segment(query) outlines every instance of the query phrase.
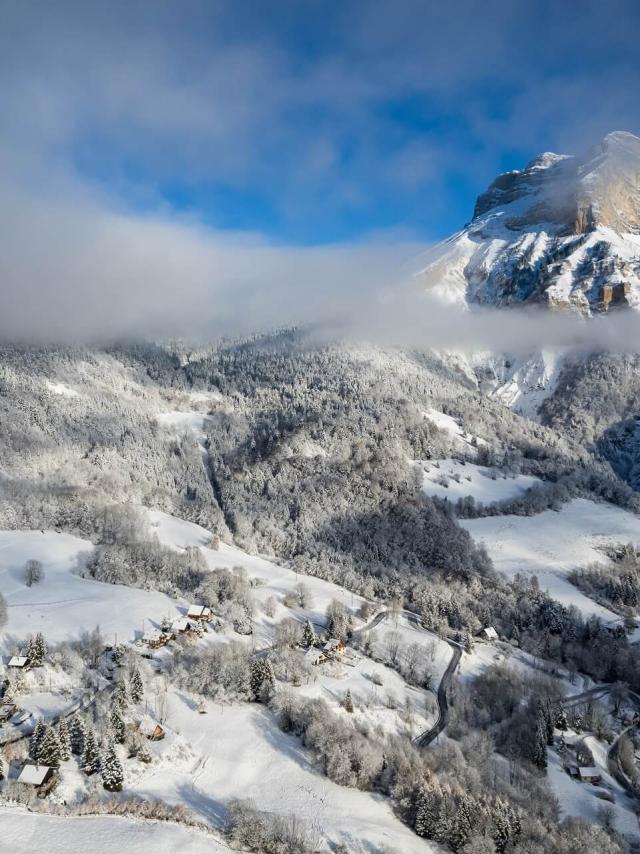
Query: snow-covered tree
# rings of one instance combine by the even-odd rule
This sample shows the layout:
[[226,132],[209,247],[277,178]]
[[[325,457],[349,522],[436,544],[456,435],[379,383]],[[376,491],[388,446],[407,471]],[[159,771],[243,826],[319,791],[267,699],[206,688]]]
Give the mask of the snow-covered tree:
[[305,647],[310,648],[316,645],[317,639],[316,634],[312,625],[308,619],[304,625],[303,630],[302,641]]
[[61,716],[58,726],[58,739],[60,746],[60,757],[61,761],[67,761],[71,755],[71,746],[69,729],[65,718]]
[[254,700],[261,702],[268,702],[272,695],[275,688],[276,681],[272,666],[269,661],[262,659],[255,659],[251,664],[250,686]]
[[42,581],[44,577],[44,569],[42,564],[39,560],[31,559],[26,562],[24,569],[24,578],[26,586],[30,587]]
[[43,736],[39,747],[37,760],[41,764],[51,767],[58,767],[61,759],[61,749],[57,734],[53,727],[48,726]]
[[47,646],[44,637],[39,631],[35,636],[30,639],[28,647],[27,656],[29,662],[32,666],[37,667],[42,665],[47,654]]
[[343,705],[344,709],[349,713],[354,713],[354,707],[351,692],[348,688],[344,696]]
[[42,742],[47,730],[47,726],[43,719],[39,718],[35,726],[30,739],[29,748],[29,752],[30,756],[34,761],[39,762],[40,749]]
[[69,726],[69,734],[72,753],[76,755],[82,755],[84,750],[86,730],[85,724],[82,718],[77,713],[70,719]]
[[124,680],[120,680],[115,687],[112,696],[112,704],[123,710],[127,709],[128,702],[127,689]]
[[134,667],[131,672],[129,682],[129,693],[132,703],[140,703],[144,696],[144,688],[142,678],[138,668]]
[[110,719],[110,726],[113,733],[113,737],[116,743],[123,744],[125,740],[126,730],[125,722],[121,712],[118,706],[114,705],[111,712]]
[[110,743],[105,752],[102,761],[101,774],[104,788],[109,791],[121,791],[124,779],[123,767],[117,755],[114,743]]
[[92,727],[87,727],[85,731],[84,742],[84,748],[81,761],[81,766],[87,775],[91,775],[100,770],[101,763],[98,749],[94,733]]

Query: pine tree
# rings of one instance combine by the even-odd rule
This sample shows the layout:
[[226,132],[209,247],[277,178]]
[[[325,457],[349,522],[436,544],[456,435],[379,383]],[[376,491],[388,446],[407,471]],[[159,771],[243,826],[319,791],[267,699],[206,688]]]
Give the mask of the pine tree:
[[69,729],[71,748],[73,754],[81,756],[84,750],[86,729],[82,718],[76,714],[70,719]]
[[351,693],[349,689],[347,689],[344,699],[343,704],[345,710],[349,713],[354,713],[354,707]]
[[463,640],[463,644],[465,652],[469,654],[473,651],[474,647],[474,643],[471,634],[467,631],[464,635]]
[[36,762],[39,762],[40,749],[42,742],[47,730],[47,726],[42,718],[39,718],[36,724],[30,739],[29,750],[30,757]]
[[275,687],[275,676],[271,662],[261,659],[257,659],[251,662],[250,686],[254,701],[267,702],[273,694]]
[[433,839],[439,814],[439,802],[440,798],[439,793],[430,788],[424,787],[420,791],[417,799],[416,806],[415,823],[414,828],[417,835],[428,839]]
[[61,753],[60,745],[57,734],[54,728],[50,726],[46,728],[46,731],[39,746],[38,759],[39,764],[51,767],[58,767],[60,763]]
[[100,770],[100,758],[93,730],[88,726],[85,731],[84,744],[84,750],[82,755],[81,766],[87,775],[91,775]]
[[27,653],[27,657],[31,666],[37,667],[42,665],[47,654],[47,646],[43,635],[40,632],[30,639]]
[[65,761],[69,760],[71,755],[71,748],[69,731],[66,720],[63,716],[58,723],[58,739],[60,746],[60,760]]
[[121,791],[124,779],[123,767],[116,753],[114,744],[110,743],[103,758],[101,773],[104,788],[109,791]]
[[125,681],[119,681],[115,687],[112,697],[112,704],[119,707],[122,710],[126,710],[128,703],[128,699]]
[[568,727],[568,723],[566,713],[563,706],[560,703],[556,712],[555,721],[555,725],[558,729],[562,731],[566,731]]
[[547,766],[547,736],[546,723],[543,715],[539,714],[536,716],[535,729],[533,735],[533,745],[532,760],[535,765],[542,770],[546,770]]
[[547,745],[552,746],[554,742],[554,734],[556,715],[556,711],[550,699],[547,701],[543,708],[543,714],[545,723],[546,737],[546,741]]
[[129,691],[130,697],[133,703],[140,703],[144,696],[144,688],[140,672],[136,666],[131,673],[129,683]]
[[114,705],[110,717],[110,723],[115,742],[119,744],[124,744],[126,732],[126,727],[124,719],[117,705]]
[[314,646],[317,642],[317,638],[311,622],[307,620],[303,628],[303,643],[305,647],[310,648]]

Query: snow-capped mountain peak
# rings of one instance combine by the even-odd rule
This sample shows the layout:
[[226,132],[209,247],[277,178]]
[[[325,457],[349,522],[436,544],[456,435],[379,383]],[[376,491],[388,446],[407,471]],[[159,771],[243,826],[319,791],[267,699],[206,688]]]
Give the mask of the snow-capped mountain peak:
[[523,169],[502,174],[478,197],[471,222],[460,232],[428,252],[427,263],[420,274],[428,288],[447,301],[502,306],[538,303],[554,308],[571,309],[586,315],[606,311],[615,306],[640,307],[640,138],[624,131],[611,132],[583,156],[567,156],[547,152],[537,157]]

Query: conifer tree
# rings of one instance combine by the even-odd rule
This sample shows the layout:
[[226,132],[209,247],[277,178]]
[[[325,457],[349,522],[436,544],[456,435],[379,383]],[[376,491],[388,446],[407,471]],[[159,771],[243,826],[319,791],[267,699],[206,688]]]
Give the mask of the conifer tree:
[[60,760],[65,761],[69,760],[71,755],[71,749],[69,729],[65,718],[61,717],[59,722],[57,735],[60,746]]
[[141,675],[137,667],[134,667],[131,673],[129,683],[129,691],[130,697],[133,703],[140,703],[144,696],[144,688]]
[[533,735],[532,760],[535,765],[542,770],[546,770],[547,766],[547,735],[546,724],[543,714],[536,714],[535,725],[535,729]]
[[441,793],[431,786],[423,786],[419,793],[416,804],[415,825],[415,830],[418,835],[430,839],[434,839],[436,830],[436,826],[440,811]]
[[128,699],[125,681],[119,681],[115,687],[112,697],[112,704],[119,707],[122,710],[126,710],[128,703]]
[[69,730],[70,740],[72,753],[76,755],[82,755],[84,750],[85,738],[85,732],[86,728],[84,722],[80,716],[76,714],[70,719]]
[[125,740],[126,730],[125,722],[118,706],[114,705],[111,712],[110,721],[111,728],[115,742],[119,744],[123,744]]
[[101,774],[104,788],[109,791],[121,791],[124,779],[123,767],[117,755],[114,743],[110,743],[107,748],[102,761]]
[[345,694],[343,705],[345,709],[348,713],[353,713],[354,709],[351,692],[348,688]]
[[53,727],[48,726],[40,744],[38,754],[38,763],[50,767],[58,767],[60,763],[61,753],[60,745],[56,731]]
[[555,726],[560,730],[564,732],[568,729],[568,723],[566,713],[562,704],[559,704],[556,712],[555,719]]
[[47,730],[47,726],[42,718],[39,718],[36,724],[30,739],[29,748],[29,752],[30,756],[35,762],[39,762],[40,747]]
[[271,697],[275,688],[275,676],[271,662],[261,659],[257,659],[251,662],[250,686],[254,701],[267,702]]
[[85,731],[84,742],[84,748],[82,756],[81,765],[87,775],[91,775],[100,770],[100,757],[96,742],[95,736],[92,728],[87,727]]
[[316,645],[317,639],[315,632],[311,623],[308,619],[303,628],[303,643],[305,647],[310,648]]
[[42,665],[47,654],[47,646],[43,635],[40,632],[30,639],[27,653],[27,657],[31,666],[38,667]]

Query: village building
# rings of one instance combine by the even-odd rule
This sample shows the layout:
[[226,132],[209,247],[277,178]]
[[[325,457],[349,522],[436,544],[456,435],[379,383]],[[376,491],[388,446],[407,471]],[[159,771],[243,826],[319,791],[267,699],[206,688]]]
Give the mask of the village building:
[[485,639],[490,641],[494,641],[498,639],[498,634],[496,630],[493,626],[489,626],[482,629],[481,636]]
[[139,725],[139,732],[151,741],[159,741],[165,737],[165,732],[161,725],[149,718],[144,718]]
[[17,710],[16,705],[12,703],[6,703],[0,706],[0,724],[5,723],[14,715]]
[[188,610],[186,618],[207,622],[211,621],[212,617],[211,609],[205,606],[199,605],[191,605]]
[[11,668],[16,668],[23,669],[28,667],[28,658],[25,656],[12,656],[9,661],[7,666]]
[[143,643],[152,649],[157,649],[162,647],[168,643],[174,636],[168,632],[162,632],[158,630],[154,630],[144,634],[142,639]]
[[315,648],[310,648],[305,654],[305,660],[313,666],[317,666],[327,660],[327,658],[323,651]]
[[14,726],[19,726],[24,723],[32,717],[32,712],[26,710],[22,710],[16,714],[12,717],[11,722]]
[[602,780],[600,769],[595,766],[586,766],[584,767],[578,767],[578,778],[581,782],[598,783]]
[[343,655],[345,651],[346,647],[344,640],[338,639],[333,638],[328,640],[325,644],[323,648],[327,656],[332,656]]
[[175,619],[171,625],[171,631],[175,634],[179,634],[191,631],[194,628],[192,622],[186,617],[181,617]]
[[50,781],[55,776],[55,771],[52,767],[41,765],[29,764],[25,764],[18,778],[18,782],[28,785],[39,787]]

